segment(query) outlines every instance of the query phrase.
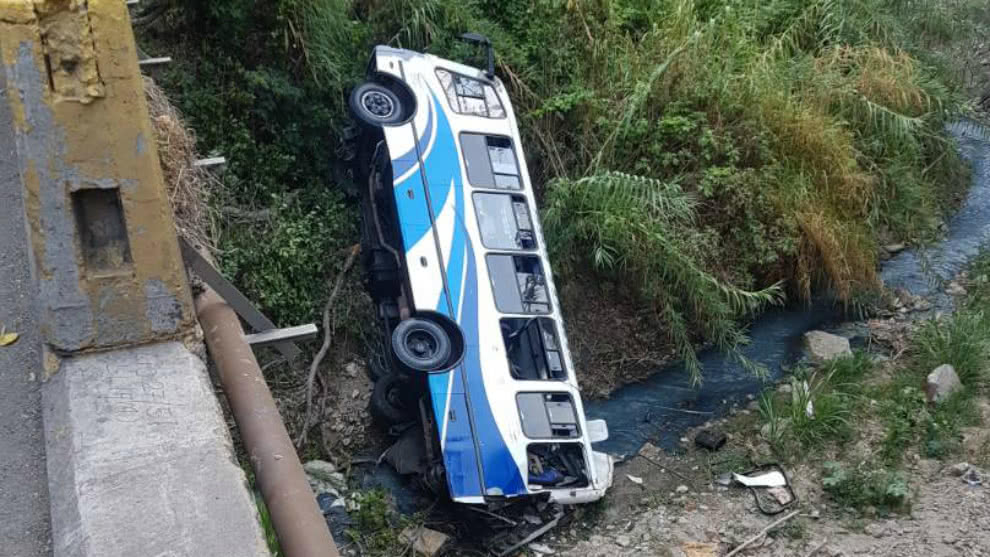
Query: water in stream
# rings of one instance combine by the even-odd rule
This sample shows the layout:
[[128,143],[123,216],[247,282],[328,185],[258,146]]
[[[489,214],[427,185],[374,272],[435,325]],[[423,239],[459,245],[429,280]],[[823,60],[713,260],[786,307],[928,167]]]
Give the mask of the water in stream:
[[[614,455],[633,455],[648,441],[667,449],[674,449],[684,432],[709,420],[723,416],[734,403],[744,407],[748,402],[747,395],[755,395],[780,378],[786,367],[801,357],[800,342],[803,333],[814,328],[827,328],[839,318],[839,311],[830,303],[821,299],[808,307],[777,309],[763,314],[750,328],[751,343],[742,350],[748,358],[765,366],[770,373],[765,381],[755,377],[730,358],[713,350],[700,354],[704,372],[704,384],[699,388],[693,388],[684,366],[676,365],[660,371],[644,382],[627,385],[615,391],[609,399],[585,403],[585,411],[589,419],[604,418],[608,423],[611,437],[595,447]],[[946,280],[958,273],[967,262],[976,255],[990,233],[990,140],[974,125],[961,123],[950,128],[959,143],[963,156],[972,164],[972,185],[961,208],[948,222],[948,231],[944,239],[926,248],[923,254],[910,250],[902,252],[883,265],[881,276],[887,286],[905,288],[914,294],[929,297],[937,308],[948,308],[950,300],[938,285],[939,279]]]

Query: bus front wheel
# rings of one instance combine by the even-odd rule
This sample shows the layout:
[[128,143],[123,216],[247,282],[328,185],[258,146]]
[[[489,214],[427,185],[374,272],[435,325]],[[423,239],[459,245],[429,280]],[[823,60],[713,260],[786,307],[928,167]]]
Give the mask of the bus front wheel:
[[363,123],[374,127],[385,125],[397,124],[403,121],[405,114],[403,104],[398,95],[386,86],[375,82],[366,82],[352,89],[349,101],[350,107],[355,117]]

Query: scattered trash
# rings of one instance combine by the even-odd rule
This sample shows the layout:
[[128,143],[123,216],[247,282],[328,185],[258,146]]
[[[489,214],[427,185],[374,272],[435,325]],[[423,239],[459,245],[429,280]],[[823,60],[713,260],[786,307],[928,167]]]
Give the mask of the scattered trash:
[[344,500],[329,493],[322,493],[317,496],[317,503],[323,515],[334,540],[339,544],[343,544],[348,542],[346,534],[347,530],[352,527],[353,522],[348,513]]
[[747,487],[779,487],[787,485],[786,479],[782,473],[778,471],[773,471],[756,476],[748,476],[736,473],[732,474],[735,481]]
[[792,499],[790,492],[786,489],[782,487],[773,487],[766,490],[773,497],[781,506],[789,504]]
[[715,483],[720,486],[727,487],[731,486],[733,481],[732,474],[733,473],[727,472],[720,475],[716,478]]
[[968,484],[969,486],[974,487],[982,485],[982,479],[978,471],[974,467],[970,467],[966,473],[962,476],[962,480]]
[[437,554],[449,538],[446,534],[423,527],[417,527],[411,526],[404,529],[400,534],[400,539],[407,544],[411,544],[415,553],[429,557]]
[[19,334],[15,332],[7,332],[5,327],[0,327],[0,347],[4,347],[9,346],[15,343],[19,339]]
[[643,485],[644,481],[641,477],[631,475],[627,474],[627,478],[633,483],[639,485]]
[[690,491],[690,488],[686,485],[681,484],[677,486],[675,491],[679,494],[684,494]]
[[554,553],[553,549],[546,545],[541,544],[537,543],[530,543],[527,548],[535,553],[543,555],[549,555]]
[[723,432],[710,430],[704,430],[695,435],[695,443],[701,447],[712,451],[716,451],[722,447],[726,443],[727,437]]
[[807,398],[807,403],[805,407],[805,413],[808,418],[813,419],[815,415],[813,399],[815,398],[811,396],[810,388],[807,380],[802,382],[802,392],[801,394]]
[[758,508],[763,514],[770,515],[779,514],[796,502],[797,497],[789,483],[783,469],[778,464],[772,463],[743,474],[732,474],[735,481],[749,488],[752,493]]

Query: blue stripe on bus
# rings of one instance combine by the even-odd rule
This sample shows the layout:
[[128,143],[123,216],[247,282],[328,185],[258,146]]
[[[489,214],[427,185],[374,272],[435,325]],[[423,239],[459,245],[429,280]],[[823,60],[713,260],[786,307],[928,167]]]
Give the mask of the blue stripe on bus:
[[504,496],[518,495],[527,493],[526,486],[517,464],[508,448],[495,420],[486,391],[483,375],[480,349],[478,303],[478,279],[473,250],[470,242],[467,242],[467,270],[465,282],[464,306],[460,323],[465,333],[466,350],[462,368],[467,386],[469,404],[474,420],[476,440],[480,449],[485,486],[491,495],[493,488],[497,488]]

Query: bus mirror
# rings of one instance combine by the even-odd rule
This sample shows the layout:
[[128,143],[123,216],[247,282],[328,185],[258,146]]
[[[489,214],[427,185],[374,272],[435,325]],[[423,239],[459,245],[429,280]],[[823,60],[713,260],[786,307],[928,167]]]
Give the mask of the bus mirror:
[[486,76],[490,79],[494,79],[495,75],[494,70],[494,53],[491,41],[483,35],[471,32],[467,32],[460,36],[461,40],[472,44],[484,46],[487,52],[487,67]]

